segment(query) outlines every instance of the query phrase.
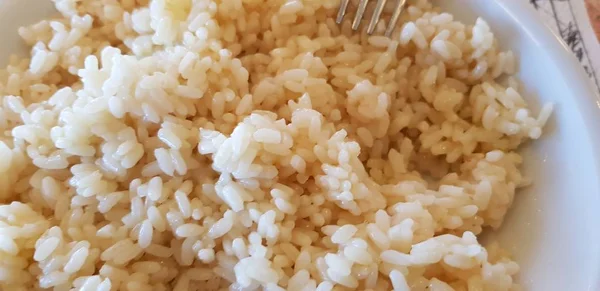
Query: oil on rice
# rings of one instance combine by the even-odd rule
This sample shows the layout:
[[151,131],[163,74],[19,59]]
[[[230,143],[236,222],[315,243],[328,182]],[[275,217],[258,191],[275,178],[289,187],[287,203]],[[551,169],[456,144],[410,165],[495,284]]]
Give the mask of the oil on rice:
[[519,290],[514,278],[520,267],[498,245],[481,246],[476,237],[485,228],[498,229],[518,189],[531,183],[518,169],[523,160],[516,150],[522,142],[539,138],[553,108],[550,104],[533,114],[519,92],[519,81],[511,77],[518,67],[514,53],[501,50],[490,28],[482,18],[471,25],[462,23],[425,0],[411,0],[392,39],[381,36],[386,24],[381,22],[374,36],[352,32],[348,21],[339,26],[332,21],[339,3],[335,0],[179,0],[54,0],[63,18],[41,21],[18,31],[31,49],[29,58],[12,57],[7,68],[0,72],[0,234],[0,290],[357,290]]

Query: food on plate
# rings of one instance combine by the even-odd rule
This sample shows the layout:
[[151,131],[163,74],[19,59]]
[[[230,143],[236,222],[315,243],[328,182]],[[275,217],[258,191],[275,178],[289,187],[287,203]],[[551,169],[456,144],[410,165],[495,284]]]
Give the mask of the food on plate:
[[410,1],[391,40],[381,35],[386,25],[383,19],[373,37],[350,30],[350,18],[340,26],[333,21],[339,2],[334,0],[219,0],[95,0],[53,0],[62,17],[20,28],[19,33],[31,49],[29,58],[11,57],[7,68],[0,72],[0,235],[0,289],[5,290],[331,290],[516,290],[514,276],[520,267],[497,245],[482,246],[477,238],[484,228],[499,228],[517,190],[531,182],[518,170],[523,159],[516,151],[521,143],[539,138],[553,108],[549,104],[534,113],[519,93],[514,52],[502,50],[486,22],[480,18],[473,24],[462,23],[425,0]]

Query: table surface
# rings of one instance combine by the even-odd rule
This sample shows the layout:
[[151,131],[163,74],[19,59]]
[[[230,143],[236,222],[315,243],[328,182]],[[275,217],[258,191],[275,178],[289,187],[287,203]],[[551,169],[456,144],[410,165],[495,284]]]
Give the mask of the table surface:
[[588,13],[589,17],[590,17],[590,21],[597,37],[600,39],[600,0],[585,0]]

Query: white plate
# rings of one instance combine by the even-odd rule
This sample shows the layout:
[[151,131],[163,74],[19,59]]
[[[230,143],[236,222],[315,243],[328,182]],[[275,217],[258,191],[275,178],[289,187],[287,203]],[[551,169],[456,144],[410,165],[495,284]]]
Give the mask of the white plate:
[[[519,193],[515,204],[498,236],[504,246],[511,250],[522,267],[519,280],[527,290],[559,291],[568,290],[600,290],[600,189],[599,176],[600,162],[597,149],[600,149],[600,102],[582,69],[566,48],[542,23],[525,0],[438,0],[440,4],[463,21],[473,21],[479,14],[489,23],[504,48],[511,48],[520,59],[520,76],[525,86],[528,98],[534,105],[550,101],[556,103],[556,110],[544,137],[524,149],[526,161],[524,171],[534,179],[534,185]],[[17,28],[52,14],[51,2],[46,0],[0,0],[0,41],[0,64],[5,64],[9,54],[21,51],[25,48],[19,42]]]
[[527,98],[533,105],[548,102],[555,102],[555,112],[541,140],[536,141],[525,147],[523,153],[526,160],[524,170],[534,181],[534,185],[520,192],[498,236],[503,246],[511,250],[521,266],[519,281],[529,290],[559,291],[566,290],[600,290],[600,242],[600,214],[599,159],[598,152],[600,148],[600,101],[586,74],[564,44],[544,25],[527,1],[517,0],[457,0],[438,2],[461,19],[473,21],[476,15],[481,15],[489,24],[503,47],[512,49],[518,55],[520,66],[520,78],[524,85]]

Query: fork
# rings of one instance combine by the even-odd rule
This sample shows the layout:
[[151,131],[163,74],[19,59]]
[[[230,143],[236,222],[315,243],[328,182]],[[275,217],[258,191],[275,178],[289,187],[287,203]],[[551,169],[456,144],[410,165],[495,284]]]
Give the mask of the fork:
[[[390,37],[394,30],[399,17],[403,9],[406,4],[407,0],[395,0],[396,4],[394,7],[393,13],[384,34],[386,37]],[[376,6],[367,28],[367,32],[369,35],[373,33],[380,18],[387,1],[388,0],[377,0]],[[365,13],[369,0],[359,0],[358,9],[352,23],[352,28],[354,31],[358,30],[361,21]],[[336,24],[341,24],[346,13],[350,0],[341,0],[341,4],[339,8],[336,20]]]

